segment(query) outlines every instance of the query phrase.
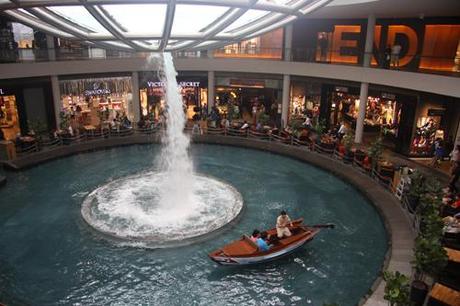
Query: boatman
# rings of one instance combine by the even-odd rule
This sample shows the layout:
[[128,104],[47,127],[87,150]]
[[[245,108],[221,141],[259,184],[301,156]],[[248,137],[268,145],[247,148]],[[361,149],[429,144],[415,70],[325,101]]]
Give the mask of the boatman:
[[278,238],[280,239],[284,237],[288,237],[292,235],[288,227],[289,224],[292,228],[291,218],[287,215],[286,211],[282,210],[280,214],[277,219],[276,227],[277,233]]

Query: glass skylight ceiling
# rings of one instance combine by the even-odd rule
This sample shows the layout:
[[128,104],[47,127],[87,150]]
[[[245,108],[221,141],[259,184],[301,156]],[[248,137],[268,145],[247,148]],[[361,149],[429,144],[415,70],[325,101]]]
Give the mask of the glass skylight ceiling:
[[88,42],[101,47],[137,51],[162,51],[211,49],[237,41],[257,36],[282,26],[331,2],[331,0],[179,0],[172,1],[164,0],[89,0],[85,1],[77,0],[20,0],[12,2],[0,0],[0,10],[14,19],[38,30],[65,38]]

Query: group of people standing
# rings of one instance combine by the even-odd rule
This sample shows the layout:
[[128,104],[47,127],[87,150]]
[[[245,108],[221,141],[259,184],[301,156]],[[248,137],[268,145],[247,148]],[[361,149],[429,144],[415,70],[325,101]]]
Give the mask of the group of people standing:
[[384,68],[388,69],[391,68],[398,68],[400,65],[399,61],[402,48],[402,46],[397,43],[396,42],[393,46],[389,45],[385,48],[384,55],[384,59],[383,64]]

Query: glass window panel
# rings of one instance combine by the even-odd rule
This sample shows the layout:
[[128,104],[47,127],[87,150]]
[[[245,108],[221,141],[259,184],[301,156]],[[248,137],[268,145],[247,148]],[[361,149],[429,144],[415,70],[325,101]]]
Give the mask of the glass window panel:
[[162,4],[142,5],[129,5],[125,4],[123,5],[104,5],[103,8],[123,27],[129,32],[134,33],[153,33],[161,35],[164,25],[167,6]]
[[335,0],[325,5],[328,6],[343,6],[348,5],[359,4],[363,3],[379,1],[380,0]]
[[250,9],[252,10],[249,10],[240,17],[234,22],[230,25],[223,31],[227,32],[230,32],[240,27],[250,23],[270,13],[269,11],[256,10]]
[[47,7],[52,11],[61,16],[71,21],[84,27],[94,31],[97,33],[105,34],[109,34],[107,30],[83,7],[81,6],[55,6],[53,7]]
[[213,44],[220,42],[218,41],[212,40],[210,41],[206,41],[201,43],[196,46],[198,48],[207,46]]
[[259,0],[258,3],[261,4],[271,4],[282,5],[286,5],[291,2],[295,3],[297,0],[265,0]]
[[103,43],[117,47],[125,48],[129,49],[133,49],[131,47],[122,42],[114,41],[102,41]]
[[229,8],[220,6],[192,5],[176,5],[174,20],[172,31],[171,35],[174,36],[184,34],[188,35],[193,34],[197,35],[205,28],[223,15]]

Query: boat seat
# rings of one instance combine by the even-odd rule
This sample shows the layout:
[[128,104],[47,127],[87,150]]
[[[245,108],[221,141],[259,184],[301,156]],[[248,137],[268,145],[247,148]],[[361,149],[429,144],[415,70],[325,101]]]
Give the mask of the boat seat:
[[257,244],[253,241],[246,235],[244,235],[242,236],[243,240],[244,240],[250,245],[256,248],[258,248]]

